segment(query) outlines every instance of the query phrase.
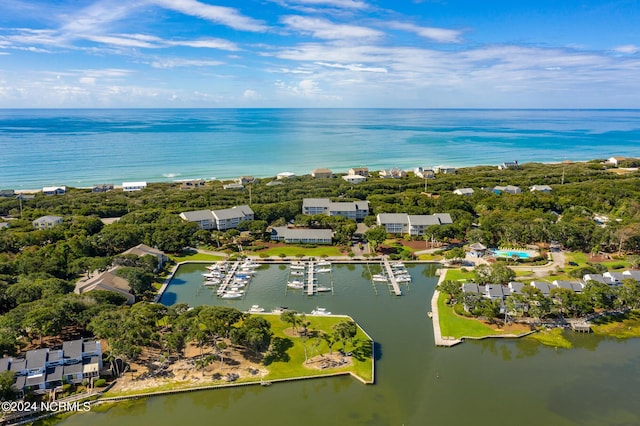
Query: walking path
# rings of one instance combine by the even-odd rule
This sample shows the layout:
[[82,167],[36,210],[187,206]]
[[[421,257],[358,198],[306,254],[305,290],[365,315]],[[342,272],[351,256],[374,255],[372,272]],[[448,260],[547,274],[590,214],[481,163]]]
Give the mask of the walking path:
[[[444,339],[441,333],[439,320],[438,301],[439,296],[440,292],[436,289],[432,298],[431,303],[431,309],[434,335],[435,345],[438,346],[450,347],[458,344],[462,342],[462,339],[448,338]],[[444,280],[446,275],[446,270],[445,273],[441,273],[439,278],[438,285]]]

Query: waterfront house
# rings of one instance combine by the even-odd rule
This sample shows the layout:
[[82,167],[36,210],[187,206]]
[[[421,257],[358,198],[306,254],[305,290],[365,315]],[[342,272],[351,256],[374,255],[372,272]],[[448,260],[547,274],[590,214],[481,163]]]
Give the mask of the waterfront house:
[[356,175],[361,176],[366,178],[369,177],[369,172],[368,168],[364,167],[357,167],[355,168],[350,168],[348,171],[348,175]]
[[594,281],[603,284],[607,285],[611,285],[612,283],[608,280],[605,279],[602,274],[587,274],[583,275],[583,280],[585,284],[589,282],[590,281]]
[[332,178],[334,173],[330,170],[326,168],[317,168],[311,172],[312,177],[317,178]]
[[117,267],[85,280],[78,281],[75,286],[74,293],[81,294],[96,290],[104,290],[119,294],[125,298],[128,304],[132,304],[135,303],[135,297],[131,292],[131,288],[128,281],[124,278],[118,276],[114,273],[118,269]]
[[361,175],[353,174],[342,175],[342,179],[349,183],[353,184],[357,184],[367,180],[367,177]]
[[512,281],[508,283],[507,287],[509,288],[510,292],[511,295],[522,294],[522,289],[523,289],[525,285],[524,283]]
[[279,181],[280,180],[292,178],[296,177],[295,173],[289,172],[282,172],[278,174],[277,173],[276,177]]
[[200,229],[207,230],[215,229],[216,225],[216,219],[211,210],[199,210],[195,211],[181,212],[179,215],[182,219],[187,221],[196,223]]
[[322,214],[330,216],[340,216],[358,221],[364,220],[362,219],[369,214],[369,202],[365,200],[362,200],[350,202],[333,202],[329,199],[323,198],[304,198],[302,206],[302,214],[309,215],[313,215]]
[[518,169],[519,167],[517,160],[516,161],[508,162],[504,162],[500,165],[498,167],[499,170],[514,169]]
[[640,270],[627,270],[622,273],[624,279],[633,279],[638,282],[640,283]]
[[92,192],[95,193],[99,193],[106,192],[110,191],[114,189],[114,184],[94,184],[92,188]]
[[143,182],[141,181],[139,182],[123,182],[122,184],[122,188],[124,192],[129,192],[140,191],[145,188],[147,187],[147,182]]
[[0,190],[0,198],[11,198],[15,196],[15,191],[12,189],[2,189],[4,190]]
[[[504,300],[505,297],[510,294],[509,288],[506,288],[499,284],[486,284],[484,287],[485,289],[482,295],[486,298],[492,300]],[[506,289],[506,292],[509,294],[504,294]]]
[[385,227],[386,232],[392,234],[408,234],[414,236],[418,236],[423,235],[428,227],[431,226],[453,224],[451,216],[447,213],[438,213],[431,215],[409,215],[405,213],[382,213],[377,215],[377,225]]
[[435,179],[435,172],[432,168],[424,167],[419,166],[414,169],[414,175],[417,177],[424,179]]
[[549,185],[534,185],[530,187],[530,192],[540,192],[549,193],[553,190],[552,189]]
[[51,186],[49,187],[44,187],[42,191],[44,195],[62,195],[66,193],[66,186]]
[[455,174],[456,172],[456,168],[448,166],[439,165],[439,166],[434,167],[434,169],[435,173],[448,174]]
[[140,257],[145,257],[143,256],[149,255],[157,258],[158,266],[155,272],[159,271],[168,260],[168,256],[162,251],[158,249],[150,247],[144,244],[139,244],[121,253],[124,255],[129,254],[134,254]]
[[180,184],[180,190],[188,190],[201,188],[205,187],[206,183],[206,181],[201,179],[199,180],[189,180],[181,181]]
[[623,280],[629,277],[623,274],[625,273],[618,272],[608,272],[610,271],[603,273],[603,278],[611,283],[610,285],[621,285]]
[[394,168],[390,169],[384,169],[379,172],[379,177],[382,178],[389,178],[396,179],[403,178],[407,175],[406,171],[403,170],[398,168]]
[[32,223],[35,229],[43,230],[50,229],[62,223],[63,222],[63,218],[59,216],[47,215],[35,219]]
[[470,196],[474,194],[474,190],[471,188],[459,188],[453,191],[453,193],[457,195],[468,196]]
[[245,185],[250,184],[255,182],[255,178],[252,176],[240,176],[240,177],[236,179],[236,182],[241,185]]
[[27,351],[24,357],[6,357],[0,359],[0,373],[10,371],[14,373],[14,383],[12,387],[21,397],[28,392],[40,394],[59,387],[64,383],[74,383],[78,384],[94,377],[99,377],[99,373],[102,368],[102,353],[99,341],[79,339],[74,341],[64,341],[61,349],[51,348],[44,348]]
[[282,241],[286,243],[313,244],[331,244],[332,242],[333,231],[329,229],[293,228],[285,226],[279,227],[271,227],[271,240],[276,241]]
[[[463,283],[461,287],[461,289],[462,293],[475,294],[480,294],[481,292],[481,291],[479,287],[476,283]],[[482,292],[484,291],[484,286],[479,286],[482,287]]]
[[223,185],[223,189],[228,190],[243,190],[244,188],[244,186],[242,184],[238,183],[229,183]]
[[605,163],[613,165],[615,167],[619,167],[620,163],[626,160],[627,159],[626,157],[618,156],[614,156],[609,158],[605,161]]
[[266,182],[266,186],[270,186],[268,187],[281,185],[284,183],[278,180],[274,180],[267,183]]

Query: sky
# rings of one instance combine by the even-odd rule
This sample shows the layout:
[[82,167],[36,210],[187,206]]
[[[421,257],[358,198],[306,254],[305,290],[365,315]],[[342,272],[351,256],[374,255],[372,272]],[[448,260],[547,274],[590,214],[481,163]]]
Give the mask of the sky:
[[625,0],[201,0],[1,0],[0,5],[0,108],[416,108],[640,108],[640,0]]

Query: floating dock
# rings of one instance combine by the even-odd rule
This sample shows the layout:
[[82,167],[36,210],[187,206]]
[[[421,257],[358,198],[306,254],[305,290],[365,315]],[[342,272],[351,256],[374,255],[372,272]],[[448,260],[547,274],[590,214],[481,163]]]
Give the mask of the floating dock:
[[396,279],[395,274],[389,262],[387,257],[386,256],[383,260],[383,264],[386,270],[390,285],[391,285],[393,292],[396,296],[401,296],[402,292],[400,288]]

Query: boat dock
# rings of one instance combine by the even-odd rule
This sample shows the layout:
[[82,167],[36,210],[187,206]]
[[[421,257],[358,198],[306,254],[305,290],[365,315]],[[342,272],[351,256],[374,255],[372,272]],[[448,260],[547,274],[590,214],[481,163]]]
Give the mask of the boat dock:
[[219,295],[224,294],[231,281],[235,278],[235,273],[238,268],[240,264],[240,262],[236,261],[238,262],[234,262],[228,271],[220,285],[217,291],[218,296]]
[[313,296],[314,292],[314,262],[310,261],[308,265],[308,273],[307,280],[308,278],[307,291],[307,295],[312,296]]
[[391,266],[387,257],[384,257],[383,262],[384,267],[387,273],[387,274],[389,281],[391,287],[396,296],[401,296],[402,292],[400,288],[396,279],[395,274]]

